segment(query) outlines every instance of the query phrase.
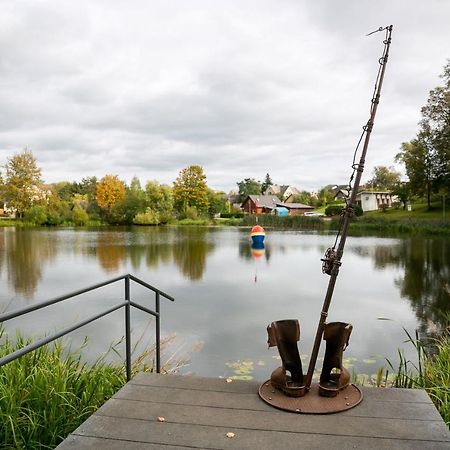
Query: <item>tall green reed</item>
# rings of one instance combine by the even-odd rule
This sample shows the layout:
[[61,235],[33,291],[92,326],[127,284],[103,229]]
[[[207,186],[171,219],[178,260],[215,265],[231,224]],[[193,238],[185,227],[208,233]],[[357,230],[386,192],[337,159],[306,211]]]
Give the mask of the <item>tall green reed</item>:
[[[67,353],[61,341],[42,347],[0,367],[0,448],[39,449],[53,448],[82,423],[126,382],[125,371],[122,364],[117,365],[104,362],[110,351],[117,353],[117,347],[122,340],[112,345],[109,350],[91,366],[82,361],[82,350],[87,341],[83,345],[78,351]],[[30,339],[26,339],[19,334],[13,341],[0,327],[0,357],[8,354],[30,343]],[[134,360],[132,373],[154,370],[154,345],[143,350]],[[170,365],[178,368],[181,363],[173,360]],[[167,345],[172,337],[164,339],[163,345]],[[167,361],[162,371],[168,371]]]
[[403,352],[399,349],[399,363],[396,368],[391,361],[387,360],[389,365],[397,373],[392,386],[402,388],[420,388],[425,389],[446,423],[450,428],[450,333],[448,327],[439,337],[425,341],[421,339],[417,330],[414,337],[405,329],[408,338],[407,342],[413,345],[416,351],[417,360],[416,362],[406,359]]

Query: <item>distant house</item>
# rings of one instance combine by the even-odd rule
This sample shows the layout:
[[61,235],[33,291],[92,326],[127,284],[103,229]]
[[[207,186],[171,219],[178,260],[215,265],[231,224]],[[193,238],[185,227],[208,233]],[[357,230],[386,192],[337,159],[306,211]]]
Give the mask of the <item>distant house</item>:
[[275,195],[248,195],[242,203],[241,207],[245,213],[252,214],[258,214],[271,213],[280,201]]
[[290,215],[300,215],[305,213],[314,209],[314,207],[298,203],[287,203],[281,202],[275,195],[248,195],[241,206],[244,212],[250,214],[277,214],[277,208],[283,208],[287,209]]
[[398,197],[392,194],[388,191],[384,191],[380,190],[376,191],[368,190],[361,190],[356,196],[356,203],[361,207],[363,211],[371,211],[379,209],[381,205],[387,205],[387,207],[391,207],[394,202],[398,201]]
[[349,197],[350,193],[350,187],[347,183],[347,185],[330,185],[325,188],[331,188],[335,200],[343,200]]
[[294,215],[304,215],[305,212],[309,212],[315,209],[313,206],[311,206],[299,203],[282,203],[278,204],[281,205],[289,210],[289,215],[293,216]]
[[302,193],[295,187],[290,185],[271,185],[265,190],[265,195],[272,195],[281,196],[283,200],[284,201],[290,197],[290,196],[299,195]]

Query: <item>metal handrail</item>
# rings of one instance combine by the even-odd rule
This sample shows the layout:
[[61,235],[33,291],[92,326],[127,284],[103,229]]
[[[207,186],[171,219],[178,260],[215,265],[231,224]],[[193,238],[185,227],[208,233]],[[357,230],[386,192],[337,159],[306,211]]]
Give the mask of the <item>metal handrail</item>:
[[[63,336],[115,311],[123,307],[125,308],[125,335],[126,357],[126,373],[127,381],[131,380],[131,341],[130,310],[132,306],[149,314],[153,315],[156,319],[155,323],[156,347],[156,372],[160,373],[161,366],[160,357],[160,296],[174,302],[174,298],[164,292],[136,277],[130,274],[126,274],[65,295],[54,298],[31,306],[14,311],[6,313],[0,315],[0,325],[4,322],[44,308],[63,301],[100,288],[118,281],[124,280],[125,288],[124,302],[120,303],[63,330],[34,342],[3,357],[0,360],[0,367]],[[155,311],[133,302],[130,297],[130,280],[154,292],[155,294]]]

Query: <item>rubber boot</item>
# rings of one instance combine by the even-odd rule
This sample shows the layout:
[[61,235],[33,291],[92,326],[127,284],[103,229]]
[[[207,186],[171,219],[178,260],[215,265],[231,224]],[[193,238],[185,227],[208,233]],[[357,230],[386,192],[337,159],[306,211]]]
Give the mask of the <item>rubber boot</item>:
[[325,324],[323,338],[326,342],[326,347],[322,371],[320,376],[319,389],[319,395],[329,397],[335,397],[339,391],[344,389],[349,385],[350,377],[348,370],[343,367],[343,353],[348,345],[350,335],[353,328],[351,324],[340,322],[333,322]]
[[271,375],[271,385],[289,396],[296,397],[302,397],[305,393],[305,386],[300,356],[298,351],[297,342],[300,338],[300,328],[298,320],[282,320],[271,323],[267,328],[269,348],[277,345],[282,362],[282,366],[274,370]]

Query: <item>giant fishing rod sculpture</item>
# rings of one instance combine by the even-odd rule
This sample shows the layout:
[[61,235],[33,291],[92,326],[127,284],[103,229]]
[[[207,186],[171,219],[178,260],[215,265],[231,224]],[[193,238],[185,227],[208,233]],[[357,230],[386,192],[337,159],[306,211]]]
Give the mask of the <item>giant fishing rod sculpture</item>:
[[[371,102],[369,119],[364,126],[353,156],[352,171],[346,195],[346,205],[342,211],[339,229],[333,246],[328,248],[322,261],[322,271],[330,277],[318,325],[307,374],[303,374],[301,361],[297,346],[300,336],[300,327],[297,319],[273,321],[267,328],[269,348],[277,345],[283,365],[273,371],[270,379],[261,385],[259,394],[263,400],[277,408],[300,413],[332,413],[352,408],[361,402],[362,394],[358,387],[350,383],[350,375],[343,365],[343,352],[347,346],[353,325],[343,322],[326,322],[329,308],[340,268],[351,217],[353,216],[356,197],[364,168],[365,160],[378,105],[390,48],[393,26],[391,25],[367,34],[371,35],[377,32],[385,32],[383,55],[379,60],[379,66]],[[326,341],[325,355],[319,383],[311,383],[322,338]],[[359,162],[355,162],[362,141],[363,145]]]

